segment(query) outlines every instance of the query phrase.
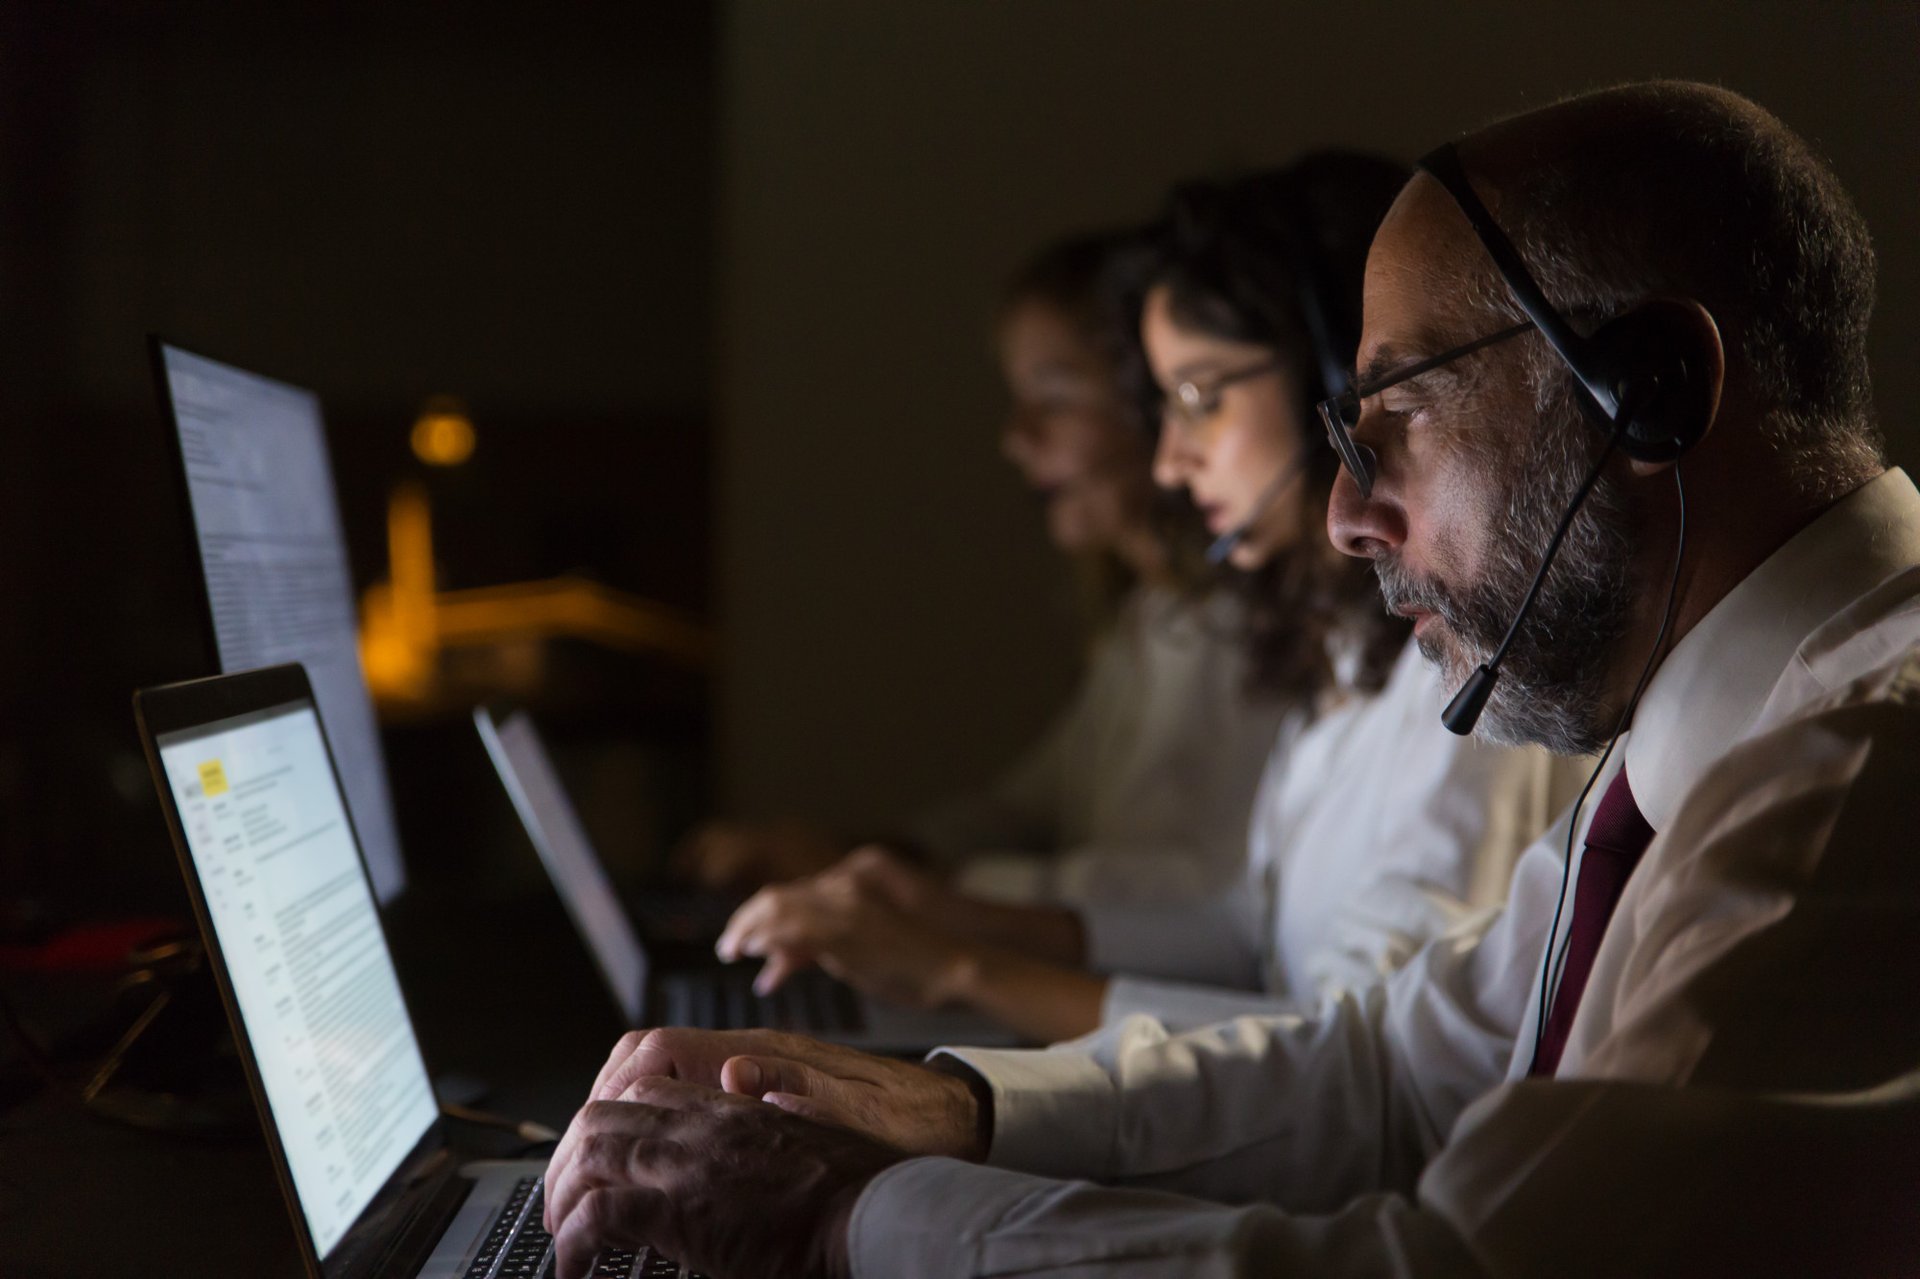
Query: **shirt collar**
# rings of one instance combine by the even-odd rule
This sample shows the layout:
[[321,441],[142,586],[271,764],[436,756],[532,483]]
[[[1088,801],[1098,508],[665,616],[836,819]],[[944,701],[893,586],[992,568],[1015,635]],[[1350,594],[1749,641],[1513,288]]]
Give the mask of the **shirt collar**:
[[1721,599],[1672,650],[1649,683],[1626,741],[1625,760],[1638,806],[1656,832],[1666,828],[1677,814],[1682,798],[1712,762],[1745,736],[1801,644],[1832,615],[1894,573],[1920,562],[1920,493],[1902,469],[1890,469],[1859,488],[1803,528]]

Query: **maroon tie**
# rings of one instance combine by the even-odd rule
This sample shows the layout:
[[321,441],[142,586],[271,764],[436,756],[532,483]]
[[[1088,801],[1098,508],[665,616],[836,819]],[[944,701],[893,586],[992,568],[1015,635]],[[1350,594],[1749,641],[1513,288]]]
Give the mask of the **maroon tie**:
[[1624,767],[1614,778],[1598,804],[1585,841],[1560,981],[1529,1072],[1530,1076],[1551,1076],[1555,1073],[1603,934],[1627,882],[1655,833],[1637,808]]

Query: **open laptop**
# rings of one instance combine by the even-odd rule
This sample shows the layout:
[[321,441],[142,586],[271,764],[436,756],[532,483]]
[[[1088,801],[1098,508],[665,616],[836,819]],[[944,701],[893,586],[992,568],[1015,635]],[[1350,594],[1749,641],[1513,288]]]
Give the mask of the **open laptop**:
[[[490,1161],[462,1164],[450,1153],[424,1061],[386,941],[367,868],[305,670],[296,664],[145,690],[134,698],[141,735],[310,1279],[491,1279],[552,1274],[551,1241],[541,1227],[543,1163]],[[679,1276],[678,1265],[644,1252],[602,1255],[595,1276]]]
[[379,901],[387,905],[404,889],[405,874],[375,714],[359,661],[356,612],[319,398],[311,391],[198,355],[155,337],[148,339],[177,476],[185,495],[198,557],[210,668],[230,672],[292,662],[307,666],[325,727],[337,749],[336,762]]
[[814,968],[797,975],[768,998],[755,995],[751,983],[758,964],[711,965],[668,970],[651,955],[638,928],[623,908],[563,786],[533,722],[523,710],[500,714],[483,707],[474,712],[476,725],[496,769],[549,876],[630,1026],[681,1025],[723,1029],[761,1026],[793,1030],[876,1053],[918,1056],[942,1044],[1011,1045],[1019,1041],[1003,1027],[971,1012],[911,1010],[868,998]]

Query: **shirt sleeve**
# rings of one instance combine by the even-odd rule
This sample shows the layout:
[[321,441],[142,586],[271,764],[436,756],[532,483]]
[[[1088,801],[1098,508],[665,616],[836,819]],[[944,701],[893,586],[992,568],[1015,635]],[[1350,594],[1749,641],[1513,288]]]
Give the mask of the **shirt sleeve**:
[[[1910,1188],[1920,1180],[1920,1076],[1911,1074],[1889,1090],[1820,1098],[1584,1080],[1528,1081],[1502,1087],[1472,1108],[1413,1196],[1374,1193],[1324,1215],[1289,1214],[1264,1205],[1229,1206],[1157,1192],[1062,1181],[941,1159],[915,1159],[886,1170],[863,1192],[850,1221],[849,1249],[856,1279],[881,1276],[1100,1275],[1105,1279],[1310,1275],[1325,1279],[1419,1279],[1551,1275],[1574,1279],[1669,1275],[1892,1274],[1908,1272],[1917,1242]],[[1834,1176],[1836,1169],[1871,1169],[1871,1176]]]
[[[1208,1279],[1258,1275],[1420,1276],[1424,1279],[1478,1279],[1486,1274],[1445,1220],[1395,1196],[1373,1196],[1327,1217],[1292,1217],[1266,1207],[1228,1207],[1157,1192],[1057,1181],[942,1159],[915,1159],[882,1172],[862,1195],[850,1220],[849,1247],[854,1279],[894,1276],[1102,1276],[1111,1279]],[[928,1204],[948,1205],[936,1224],[928,1221]]]
[[988,1162],[1020,1171],[1182,1191],[1224,1201],[1261,1201],[1297,1211],[1324,1211],[1381,1188],[1407,1190],[1466,1106],[1507,1077],[1531,1014],[1533,984],[1561,877],[1563,832],[1556,828],[1529,850],[1515,877],[1516,909],[1439,939],[1390,980],[1341,994],[1308,1009],[1229,1021],[1179,1033],[1151,1017],[1133,1016],[1073,1043],[1042,1051],[941,1050],[977,1071],[992,1091],[996,1117]]

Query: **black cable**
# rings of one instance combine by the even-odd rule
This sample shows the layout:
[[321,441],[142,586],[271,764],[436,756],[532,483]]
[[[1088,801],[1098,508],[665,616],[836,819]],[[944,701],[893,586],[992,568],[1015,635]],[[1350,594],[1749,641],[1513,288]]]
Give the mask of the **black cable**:
[[1547,539],[1547,549],[1540,555],[1540,567],[1533,571],[1533,581],[1527,588],[1527,593],[1520,597],[1520,607],[1514,610],[1513,620],[1507,623],[1507,633],[1500,637],[1500,645],[1486,661],[1486,669],[1497,671],[1507,658],[1507,650],[1513,646],[1513,637],[1520,633],[1520,625],[1533,610],[1533,600],[1547,579],[1547,570],[1553,567],[1553,557],[1560,553],[1560,543],[1566,540],[1567,530],[1573,527],[1573,519],[1587,503],[1587,496],[1593,489],[1620,439],[1618,434],[1607,436],[1607,447],[1601,450],[1587,476],[1574,491],[1573,497],[1552,536]]
[[502,1130],[515,1134],[524,1142],[534,1145],[558,1141],[561,1133],[537,1121],[515,1119],[456,1103],[440,1102],[439,1111],[448,1118],[478,1126]]
[[1563,973],[1566,951],[1571,939],[1556,943],[1558,927],[1564,911],[1565,895],[1572,875],[1573,845],[1582,807],[1632,718],[1655,669],[1672,622],[1678,583],[1685,552],[1687,526],[1685,497],[1680,465],[1676,460],[1673,471],[1678,507],[1678,527],[1675,551],[1661,624],[1633,691],[1613,729],[1603,753],[1580,792],[1570,815],[1561,881],[1543,963],[1533,1054],[1537,1060],[1544,1034],[1554,991]]

